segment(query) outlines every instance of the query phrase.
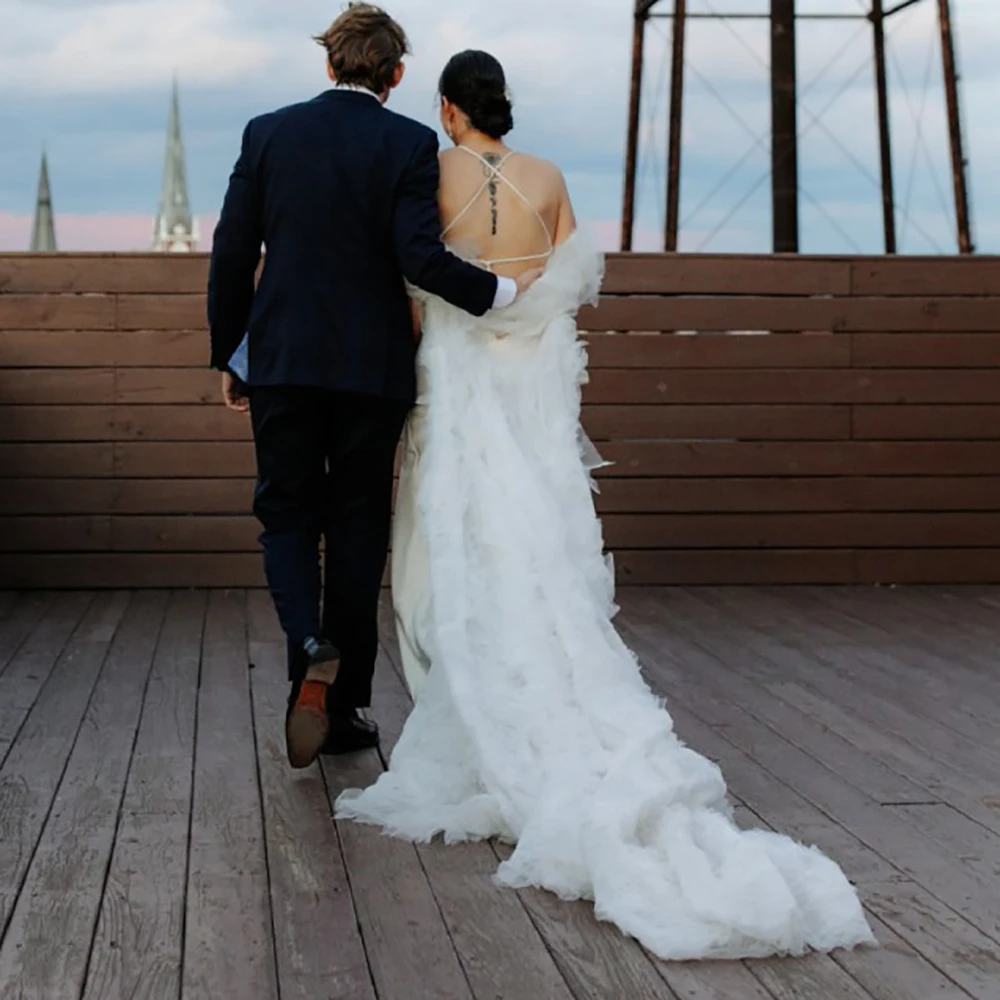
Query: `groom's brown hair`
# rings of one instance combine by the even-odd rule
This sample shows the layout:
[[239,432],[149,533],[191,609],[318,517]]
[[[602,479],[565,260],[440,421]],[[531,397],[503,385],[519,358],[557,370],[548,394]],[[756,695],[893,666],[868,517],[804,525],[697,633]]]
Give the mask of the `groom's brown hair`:
[[381,8],[369,3],[350,3],[347,8],[323,34],[316,36],[315,40],[327,50],[329,62],[339,84],[361,86],[381,95],[391,87],[396,69],[409,51],[409,43],[403,28]]

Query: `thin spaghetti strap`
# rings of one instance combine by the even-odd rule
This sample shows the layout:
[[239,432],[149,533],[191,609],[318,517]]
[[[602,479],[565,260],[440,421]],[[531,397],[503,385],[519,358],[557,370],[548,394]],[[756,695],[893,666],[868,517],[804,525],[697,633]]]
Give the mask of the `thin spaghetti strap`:
[[[553,237],[540,212],[520,190],[502,171],[503,166],[516,154],[512,149],[497,163],[493,164],[481,154],[467,146],[460,144],[456,148],[463,150],[481,162],[491,173],[486,179],[463,209],[455,216],[444,230],[443,235],[447,235],[458,222],[465,217],[494,180],[501,180],[536,217],[548,240],[550,254],[554,246]],[[536,259],[534,256],[522,259]],[[540,258],[546,255],[536,255]]]

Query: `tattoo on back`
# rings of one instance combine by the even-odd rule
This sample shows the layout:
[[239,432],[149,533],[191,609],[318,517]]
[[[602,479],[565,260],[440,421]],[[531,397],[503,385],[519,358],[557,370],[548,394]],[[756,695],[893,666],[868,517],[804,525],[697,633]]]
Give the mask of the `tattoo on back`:
[[483,168],[485,173],[490,179],[488,189],[491,211],[491,232],[494,237],[498,232],[498,185],[497,170],[501,163],[501,157],[495,153],[486,153],[483,157],[485,162]]

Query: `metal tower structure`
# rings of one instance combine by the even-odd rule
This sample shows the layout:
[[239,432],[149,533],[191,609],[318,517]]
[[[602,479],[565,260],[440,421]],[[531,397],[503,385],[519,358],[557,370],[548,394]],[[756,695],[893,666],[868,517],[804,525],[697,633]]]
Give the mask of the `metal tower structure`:
[[[799,251],[798,92],[796,58],[796,38],[798,21],[867,21],[871,24],[881,173],[881,194],[885,252],[892,255],[897,249],[896,218],[889,106],[889,87],[886,66],[886,23],[895,15],[926,0],[861,0],[868,12],[797,13],[795,0],[769,0],[769,13],[731,13],[690,11],[688,0],[635,0],[631,87],[628,126],[621,246],[624,251],[632,250],[640,137],[643,70],[646,32],[652,19],[666,18],[672,23],[664,249],[677,251],[682,170],[682,136],[687,28],[693,20],[770,21],[771,133],[771,173],[774,252]],[[930,0],[936,3],[949,138],[957,243],[959,253],[973,253],[966,160],[964,148],[950,0]]]

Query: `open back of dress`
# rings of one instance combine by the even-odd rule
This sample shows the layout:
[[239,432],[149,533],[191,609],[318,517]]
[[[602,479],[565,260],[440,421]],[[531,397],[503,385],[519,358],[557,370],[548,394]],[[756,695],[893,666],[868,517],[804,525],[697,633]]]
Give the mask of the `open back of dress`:
[[[453,240],[459,248],[475,243],[479,247],[498,236],[501,188],[511,194],[508,205],[512,202],[519,205],[522,217],[515,221],[515,241],[533,243],[532,234],[524,224],[534,225],[532,217],[546,240],[546,249],[541,252],[492,257],[482,257],[478,248],[475,254],[475,261],[490,270],[507,265],[524,264],[543,265],[550,259],[555,249],[553,235],[541,214],[532,202],[510,178],[504,169],[517,154],[512,150],[498,158],[485,156],[466,146],[460,145],[456,148],[479,161],[483,168],[484,179],[476,191],[446,225],[443,234],[446,241]],[[471,223],[464,235],[457,231],[463,223]]]

